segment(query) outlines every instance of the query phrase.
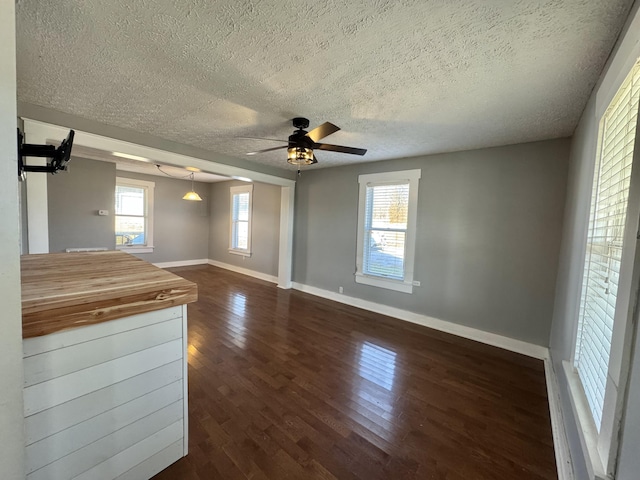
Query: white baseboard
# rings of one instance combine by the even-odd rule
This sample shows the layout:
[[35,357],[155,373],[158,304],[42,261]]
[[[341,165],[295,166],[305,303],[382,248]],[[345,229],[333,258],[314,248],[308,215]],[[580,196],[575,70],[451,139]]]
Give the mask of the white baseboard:
[[548,357],[548,348],[518,340],[466,326],[461,325],[401,309],[384,305],[318,288],[294,282],[292,288],[338,302],[389,316],[444,332],[473,340],[539,359],[544,359]]
[[195,259],[193,260],[175,261],[169,262],[165,262],[153,263],[153,265],[162,268],[169,268],[185,266],[189,266],[207,264],[209,259]]
[[544,364],[548,399],[552,430],[554,449],[556,461],[558,478],[560,480],[574,480],[575,478],[567,436],[566,435],[564,419],[557,378],[551,358],[548,357],[544,359]]
[[253,270],[225,263],[210,259],[204,263],[214,266],[239,273],[256,278],[273,283],[278,283],[278,277]]

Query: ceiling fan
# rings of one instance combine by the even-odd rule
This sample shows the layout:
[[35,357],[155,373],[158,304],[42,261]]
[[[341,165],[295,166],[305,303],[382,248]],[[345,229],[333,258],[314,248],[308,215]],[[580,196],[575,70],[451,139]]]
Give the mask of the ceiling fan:
[[287,149],[288,153],[287,163],[298,166],[315,164],[317,161],[313,149],[358,155],[364,155],[368,150],[364,149],[321,143],[317,143],[322,139],[340,130],[336,125],[326,122],[312,130],[308,132],[303,130],[309,126],[309,120],[301,117],[296,117],[292,121],[295,131],[288,139],[287,145],[265,149],[254,152],[247,153],[247,155],[254,155],[266,152],[283,149]]

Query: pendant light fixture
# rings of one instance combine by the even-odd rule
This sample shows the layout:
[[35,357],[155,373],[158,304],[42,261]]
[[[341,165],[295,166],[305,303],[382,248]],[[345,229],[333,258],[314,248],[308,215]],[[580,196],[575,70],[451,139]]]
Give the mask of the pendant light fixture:
[[182,198],[184,199],[182,200],[197,201],[202,201],[202,199],[196,191],[195,193],[194,186],[194,174],[193,171],[190,175],[192,186],[191,191],[187,192]]
[[[194,184],[194,173],[193,171],[189,174],[183,177],[171,175],[162,170],[161,165],[156,164],[157,169],[162,173],[167,176],[171,178],[180,179],[190,178],[192,183],[190,191],[185,194],[182,198],[183,200],[196,201],[202,201],[202,199],[196,191],[195,193]],[[188,171],[194,167],[187,167]]]

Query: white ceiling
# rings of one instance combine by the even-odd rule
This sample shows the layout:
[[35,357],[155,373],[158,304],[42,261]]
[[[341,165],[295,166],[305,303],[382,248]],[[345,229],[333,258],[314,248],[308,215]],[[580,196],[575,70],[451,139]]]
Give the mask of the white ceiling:
[[121,171],[137,173],[162,177],[167,179],[167,177],[189,181],[192,173],[196,182],[213,183],[232,180],[231,178],[203,172],[191,172],[183,168],[163,165],[158,167],[158,165],[140,162],[130,161],[123,161],[119,160],[115,162],[117,171]]
[[370,150],[364,157],[317,151],[319,164],[311,168],[525,142],[571,135],[624,21],[632,0],[402,0],[378,0],[309,2],[289,0],[143,0],[139,1],[17,0],[18,100],[229,155],[287,169],[284,152],[245,156],[247,152],[280,145],[274,141],[239,138],[248,136],[284,139],[293,131],[289,120],[296,115],[311,119],[310,129],[328,120],[343,129],[323,141]]

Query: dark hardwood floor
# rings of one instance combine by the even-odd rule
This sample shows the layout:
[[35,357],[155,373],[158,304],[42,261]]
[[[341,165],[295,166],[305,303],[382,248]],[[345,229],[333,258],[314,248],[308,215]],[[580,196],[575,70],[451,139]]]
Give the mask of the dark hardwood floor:
[[488,479],[557,479],[543,365],[541,361],[295,291],[278,289],[275,285],[210,266],[176,268],[171,271],[199,284],[199,302],[189,305],[189,455],[155,477],[159,479],[447,479],[451,480]]

